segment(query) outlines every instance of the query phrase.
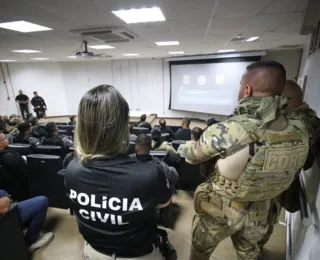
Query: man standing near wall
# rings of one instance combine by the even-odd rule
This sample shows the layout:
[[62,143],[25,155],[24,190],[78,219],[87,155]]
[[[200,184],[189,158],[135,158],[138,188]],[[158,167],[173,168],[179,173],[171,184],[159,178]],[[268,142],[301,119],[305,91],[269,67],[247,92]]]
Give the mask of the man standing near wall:
[[35,110],[38,119],[39,119],[44,116],[45,112],[45,111],[47,108],[47,106],[43,98],[39,96],[37,91],[34,91],[34,96],[31,101],[32,106],[34,107],[34,112]]
[[285,115],[287,104],[286,98],[281,96],[286,84],[286,71],[282,65],[273,61],[260,61],[249,66],[240,83],[239,104],[234,111],[233,116],[224,121],[208,127],[198,142],[187,149],[187,160],[191,163],[199,163],[218,157],[212,176],[209,181],[198,186],[194,196],[195,210],[197,214],[193,221],[192,238],[191,260],[209,260],[212,253],[221,241],[228,237],[232,239],[239,260],[257,260],[261,255],[261,249],[258,244],[268,231],[270,225],[274,225],[277,220],[269,217],[271,212],[278,212],[281,207],[274,199],[290,186],[297,171],[303,167],[308,154],[309,135],[305,125],[301,120],[288,119]]
[[16,100],[17,103],[19,103],[21,114],[24,119],[26,119],[28,116],[29,112],[29,108],[28,106],[29,100],[28,96],[24,95],[22,91],[23,90],[19,90],[19,95],[17,95],[15,100]]

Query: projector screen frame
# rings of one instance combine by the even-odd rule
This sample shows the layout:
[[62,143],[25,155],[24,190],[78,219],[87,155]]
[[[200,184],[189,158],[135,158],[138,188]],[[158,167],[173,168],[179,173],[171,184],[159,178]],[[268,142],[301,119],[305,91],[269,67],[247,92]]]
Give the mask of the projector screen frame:
[[168,109],[174,111],[195,112],[197,113],[208,114],[207,112],[202,112],[187,110],[177,109],[173,109],[171,108],[172,98],[172,71],[171,67],[174,65],[184,65],[205,64],[219,63],[238,62],[255,62],[261,60],[262,56],[245,56],[243,57],[222,58],[197,59],[197,60],[190,59],[192,60],[183,60],[185,59],[177,60],[170,60],[169,63],[169,67],[170,87],[170,92],[169,105]]

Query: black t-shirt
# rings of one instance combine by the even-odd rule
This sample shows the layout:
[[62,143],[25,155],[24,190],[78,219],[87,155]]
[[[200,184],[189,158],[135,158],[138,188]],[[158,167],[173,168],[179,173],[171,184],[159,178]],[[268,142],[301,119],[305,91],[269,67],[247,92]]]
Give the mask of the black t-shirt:
[[160,126],[161,133],[164,134],[169,134],[170,138],[173,138],[174,135],[173,132],[170,127],[166,126],[162,127]]
[[31,100],[31,104],[35,107],[41,106],[40,107],[46,106],[46,104],[43,98],[39,96],[34,96]]
[[140,162],[131,158],[127,155],[118,155],[114,157],[100,157],[83,163],[77,158],[72,161],[68,166],[66,172],[65,181],[69,196],[72,202],[72,208],[78,220],[79,229],[85,240],[96,250],[105,254],[110,254],[115,253],[119,256],[124,256],[137,257],[152,251],[154,243],[157,237],[155,216],[156,210],[156,206],[168,202],[171,197],[171,193],[168,187],[168,183],[163,173],[158,171],[157,164],[151,161],[147,162]]
[[[18,94],[20,95],[17,95],[15,100],[16,100],[17,102],[18,100],[20,105],[28,104],[26,103],[27,101],[29,99],[28,96],[27,96],[23,94]],[[21,102],[20,101],[24,101],[25,103],[20,103]]]
[[174,139],[177,140],[183,140],[187,141],[191,140],[191,129],[187,128],[189,129],[180,128],[174,135]]

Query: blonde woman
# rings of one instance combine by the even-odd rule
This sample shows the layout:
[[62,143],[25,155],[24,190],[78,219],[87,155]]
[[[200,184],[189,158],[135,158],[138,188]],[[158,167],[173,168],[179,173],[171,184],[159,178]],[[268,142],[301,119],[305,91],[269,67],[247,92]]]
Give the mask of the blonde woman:
[[153,162],[140,162],[125,155],[129,142],[129,133],[128,129],[129,117],[129,108],[127,102],[114,87],[107,85],[101,85],[90,90],[82,98],[79,105],[75,137],[75,144],[77,157],[67,167],[65,180],[74,213],[77,219],[80,232],[86,241],[84,248],[84,259],[98,260],[125,259],[158,260],[162,259],[157,242],[157,228],[155,218],[156,208],[166,207],[171,202],[171,193],[167,185],[167,181],[163,173],[158,171],[157,165]]

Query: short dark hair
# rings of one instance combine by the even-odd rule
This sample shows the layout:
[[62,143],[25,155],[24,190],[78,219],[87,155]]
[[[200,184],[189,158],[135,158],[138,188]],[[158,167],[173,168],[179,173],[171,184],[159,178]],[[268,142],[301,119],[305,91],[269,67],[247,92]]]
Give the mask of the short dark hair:
[[142,116],[141,114],[140,121],[144,122],[145,121],[147,116],[145,115],[147,114],[143,114]]
[[6,131],[7,129],[7,127],[5,122],[0,122],[0,131]]
[[31,117],[30,122],[32,126],[36,126],[38,122],[38,118],[34,117]]
[[24,121],[24,122],[19,123],[17,127],[17,128],[19,131],[19,135],[25,135],[26,131],[30,129],[31,127],[30,123],[28,121]]
[[193,136],[196,142],[197,141],[198,141],[203,133],[203,130],[202,129],[198,127],[194,127],[191,132],[191,133]]
[[184,117],[182,120],[183,123],[186,124],[189,128],[190,122],[191,124],[191,119],[188,117]]
[[50,135],[54,133],[57,128],[56,124],[53,122],[49,122],[45,127],[46,132]]
[[166,120],[164,119],[160,119],[159,121],[159,125],[163,127],[166,126]]
[[151,146],[152,140],[151,142],[151,137],[148,135],[144,134],[140,134],[137,138],[135,142],[135,147],[136,149],[140,147],[141,148],[145,149],[146,150],[151,150],[152,147]]
[[38,91],[34,91],[33,94],[35,95],[37,92]]
[[215,118],[211,117],[213,118],[209,118],[206,123],[208,127],[218,122],[219,121],[215,120]]
[[76,116],[73,115],[69,117],[71,122],[73,122],[76,117]]

